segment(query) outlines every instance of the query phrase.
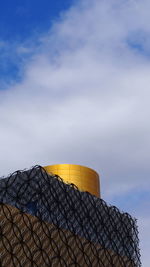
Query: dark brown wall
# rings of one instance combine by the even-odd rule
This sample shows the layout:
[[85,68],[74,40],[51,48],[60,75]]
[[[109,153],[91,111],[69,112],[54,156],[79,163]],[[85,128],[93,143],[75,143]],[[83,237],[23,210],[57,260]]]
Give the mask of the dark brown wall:
[[36,217],[22,212],[16,208],[5,204],[0,205],[0,222],[2,235],[0,248],[1,260],[1,267],[33,267],[37,266],[44,267],[75,266],[110,267],[110,266],[121,267],[131,267],[136,266],[127,260],[127,258],[118,256],[112,251],[107,250],[99,245],[93,244],[89,241],[74,234],[67,230],[61,229],[54,225],[46,222],[43,222]]

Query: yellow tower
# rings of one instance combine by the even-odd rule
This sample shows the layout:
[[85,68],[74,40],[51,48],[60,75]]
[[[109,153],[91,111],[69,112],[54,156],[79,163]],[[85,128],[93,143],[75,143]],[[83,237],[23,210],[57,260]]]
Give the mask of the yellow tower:
[[71,164],[58,164],[54,165],[46,166],[44,168],[47,172],[48,173],[52,173],[57,175],[61,177],[65,183],[71,183],[75,184],[78,188],[79,190],[83,191],[87,191],[92,194],[98,197],[100,197],[100,191],[99,176],[97,172],[90,168],[83,166]]

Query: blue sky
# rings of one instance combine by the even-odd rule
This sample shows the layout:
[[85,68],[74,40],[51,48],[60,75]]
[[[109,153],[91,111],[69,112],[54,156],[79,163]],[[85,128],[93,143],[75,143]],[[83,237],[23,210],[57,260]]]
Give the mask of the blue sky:
[[[19,63],[23,61],[27,56],[22,54],[20,55],[16,54],[15,47],[16,49],[16,43],[22,43],[29,42],[29,39],[35,38],[35,42],[37,42],[38,36],[41,32],[43,33],[49,30],[54,21],[61,19],[61,14],[73,4],[74,0],[61,0],[55,1],[43,0],[29,0],[23,1],[15,0],[13,1],[9,0],[1,1],[0,6],[0,48],[1,54],[0,59],[0,79],[7,79],[7,82],[11,82],[14,77],[18,80],[21,76],[19,67]],[[13,60],[15,56],[17,60]],[[30,53],[27,55],[30,56]]]
[[18,41],[23,41],[30,36],[39,32],[48,30],[54,20],[59,19],[60,14],[64,11],[70,7],[74,0],[64,0],[66,1],[60,0],[55,1],[43,0],[45,1],[39,0],[31,0],[33,1],[28,0],[24,1],[16,0],[12,1],[10,0],[1,1],[0,8],[0,34],[3,39],[11,42],[15,39],[20,40]]
[[49,1],[30,0],[18,1],[3,1],[0,5],[0,78],[0,145],[1,149],[0,158],[0,175],[6,175],[18,169],[24,169],[36,164],[43,165],[62,163],[80,164],[93,168],[100,173],[102,197],[109,203],[117,206],[137,218],[140,232],[143,267],[149,267],[149,253],[150,241],[149,232],[150,216],[147,211],[150,206],[150,166],[149,162],[150,154],[150,127],[149,123],[150,109],[149,105],[150,93],[149,87],[150,81],[150,18],[149,14],[150,4],[148,0],[123,0],[117,1],[113,0]]

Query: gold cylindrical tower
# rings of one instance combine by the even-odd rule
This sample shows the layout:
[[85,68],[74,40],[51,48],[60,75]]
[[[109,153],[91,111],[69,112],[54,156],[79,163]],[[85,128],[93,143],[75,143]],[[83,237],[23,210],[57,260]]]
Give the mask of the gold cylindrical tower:
[[92,194],[98,197],[100,197],[100,191],[99,176],[97,172],[90,168],[83,166],[71,164],[57,164],[55,165],[45,166],[44,168],[48,173],[52,173],[57,175],[61,177],[65,183],[71,183],[75,184],[78,188],[79,190],[83,191],[87,191]]

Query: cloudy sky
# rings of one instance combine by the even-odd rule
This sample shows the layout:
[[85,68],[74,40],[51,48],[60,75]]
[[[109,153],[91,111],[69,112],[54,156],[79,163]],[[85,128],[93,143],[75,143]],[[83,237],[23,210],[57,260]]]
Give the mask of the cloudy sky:
[[51,1],[47,0],[5,0],[0,3],[0,152],[0,175],[7,175],[15,170],[28,168],[36,164],[47,165],[58,163],[68,163],[85,165],[95,169],[101,176],[101,188],[102,196],[107,202],[117,206],[122,210],[128,212],[138,219],[140,243],[143,267],[149,267],[150,258],[149,254],[150,240],[149,230],[150,218],[150,124],[150,7],[149,0],[64,0]]

